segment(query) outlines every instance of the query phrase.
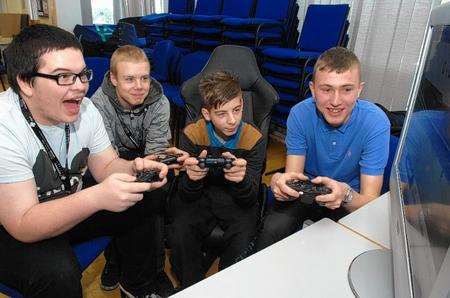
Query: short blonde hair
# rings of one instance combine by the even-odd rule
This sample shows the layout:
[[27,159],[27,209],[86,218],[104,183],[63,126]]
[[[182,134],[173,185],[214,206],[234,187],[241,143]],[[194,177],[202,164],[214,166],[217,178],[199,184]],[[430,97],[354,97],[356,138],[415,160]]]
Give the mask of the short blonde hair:
[[199,90],[203,100],[203,105],[208,111],[212,108],[217,108],[230,101],[242,94],[238,79],[228,72],[224,71],[218,71],[207,75],[200,80],[199,86]]
[[131,45],[125,45],[120,47],[115,50],[111,57],[110,64],[110,72],[117,75],[117,66],[119,62],[135,62],[137,63],[142,62],[146,62],[150,64],[147,57],[145,53],[141,48]]
[[313,74],[312,80],[314,81],[317,71],[324,71],[340,73],[345,72],[356,66],[360,71],[360,62],[357,56],[351,51],[343,47],[333,47],[322,53],[315,64]]

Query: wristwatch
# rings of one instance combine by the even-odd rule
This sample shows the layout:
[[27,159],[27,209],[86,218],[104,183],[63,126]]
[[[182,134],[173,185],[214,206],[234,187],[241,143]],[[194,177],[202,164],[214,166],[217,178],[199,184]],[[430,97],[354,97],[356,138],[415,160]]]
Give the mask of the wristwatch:
[[344,198],[342,202],[343,204],[347,204],[351,202],[352,202],[353,198],[353,190],[349,185],[347,189],[347,190],[344,196]]

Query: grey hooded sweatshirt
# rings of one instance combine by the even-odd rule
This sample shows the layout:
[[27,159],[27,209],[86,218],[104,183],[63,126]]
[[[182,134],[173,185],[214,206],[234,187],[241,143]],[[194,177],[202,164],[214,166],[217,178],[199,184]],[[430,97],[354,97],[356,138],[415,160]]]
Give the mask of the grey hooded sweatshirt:
[[101,87],[95,92],[91,99],[101,114],[109,137],[113,145],[121,157],[131,159],[137,156],[141,156],[151,154],[164,149],[168,147],[171,136],[169,123],[170,113],[170,105],[168,100],[163,93],[161,84],[152,78],[150,90],[143,104],[132,110],[127,110],[122,107],[118,101],[116,91],[110,80],[108,71],[104,77]]

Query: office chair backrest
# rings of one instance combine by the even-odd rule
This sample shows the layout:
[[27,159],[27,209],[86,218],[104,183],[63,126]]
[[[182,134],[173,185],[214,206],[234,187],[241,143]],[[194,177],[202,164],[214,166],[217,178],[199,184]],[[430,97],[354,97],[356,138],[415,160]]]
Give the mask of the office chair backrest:
[[196,6],[194,14],[199,15],[218,15],[221,13],[222,9],[222,0],[197,0]]
[[301,32],[298,48],[303,51],[308,51],[323,52],[330,48],[338,45],[342,38],[349,11],[349,4],[340,4],[338,5],[309,5],[307,11]]
[[253,15],[254,5],[255,0],[223,0],[223,6],[221,14],[225,16],[228,16],[240,18],[247,18],[252,16]]
[[209,60],[201,72],[184,83],[181,88],[181,92],[186,104],[186,121],[188,122],[197,118],[200,114],[202,103],[202,99],[199,92],[198,86],[201,78],[208,74],[221,70],[230,72],[238,78],[243,93],[244,101],[244,111],[243,120],[249,123],[252,123],[260,129],[267,141],[270,118],[270,113],[273,105],[278,102],[278,95],[274,88],[263,78],[259,70],[254,54],[249,48],[240,46],[228,45],[224,45],[216,48],[211,55]]

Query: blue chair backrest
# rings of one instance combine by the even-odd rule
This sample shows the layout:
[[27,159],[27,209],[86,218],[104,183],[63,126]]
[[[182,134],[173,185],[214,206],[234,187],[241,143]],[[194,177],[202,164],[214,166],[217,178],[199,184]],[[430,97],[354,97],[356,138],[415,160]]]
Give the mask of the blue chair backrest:
[[156,43],[154,47],[153,55],[152,62],[153,60],[152,66],[151,75],[157,80],[161,82],[167,82],[171,79],[172,75],[173,68],[177,63],[179,59],[180,52],[174,45],[173,41],[169,40],[163,40]]
[[93,70],[93,78],[89,84],[89,89],[86,95],[86,97],[90,98],[101,85],[102,84],[105,73],[109,70],[110,66],[110,60],[109,58],[101,57],[85,57],[85,62],[87,67]]
[[279,0],[275,1],[273,0],[258,0],[257,3],[255,15],[256,18],[263,18],[268,19],[281,20],[286,19],[291,5],[292,5],[292,0]]
[[222,13],[221,14],[225,16],[230,16],[240,18],[247,18],[251,16],[253,11],[254,4],[254,0],[224,0],[223,5]]
[[124,45],[128,44],[138,46],[139,48],[139,43],[137,34],[135,26],[132,24],[124,22],[119,22],[118,26],[120,31],[120,45]]
[[298,46],[301,51],[310,51],[323,52],[330,48],[338,45],[342,38],[349,10],[349,5],[345,4],[338,5],[309,5],[307,11],[303,25]]
[[195,14],[198,15],[218,15],[221,13],[222,7],[222,0],[197,0],[197,2],[195,10]]
[[168,9],[169,13],[178,14],[188,14],[192,13],[192,0],[169,0],[168,7]]

